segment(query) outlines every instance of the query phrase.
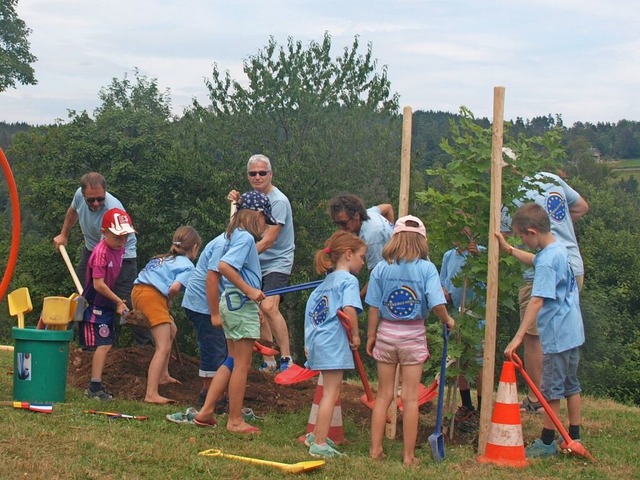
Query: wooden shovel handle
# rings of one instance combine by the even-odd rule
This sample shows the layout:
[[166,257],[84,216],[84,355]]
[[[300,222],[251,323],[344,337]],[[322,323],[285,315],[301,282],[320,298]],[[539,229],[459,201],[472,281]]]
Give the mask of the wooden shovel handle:
[[83,287],[77,276],[64,245],[59,245],[59,250],[70,273],[74,282],[77,291],[80,296],[83,292]]

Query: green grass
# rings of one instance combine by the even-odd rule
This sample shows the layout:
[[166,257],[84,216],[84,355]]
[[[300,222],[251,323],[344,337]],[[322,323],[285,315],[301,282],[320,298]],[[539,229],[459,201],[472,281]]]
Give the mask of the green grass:
[[[55,405],[52,415],[16,410],[9,406],[0,406],[0,448],[3,454],[0,463],[0,478],[69,479],[198,479],[203,478],[244,479],[283,478],[283,473],[278,470],[227,459],[199,456],[197,452],[216,447],[228,453],[290,463],[311,460],[305,449],[296,439],[306,426],[309,410],[282,415],[271,414],[259,423],[263,433],[254,437],[243,437],[227,433],[225,428],[205,429],[168,423],[164,416],[177,410],[175,406],[155,406],[134,402],[117,400],[108,404],[98,404],[84,398],[79,390],[67,388],[67,403]],[[349,457],[329,461],[322,469],[305,475],[317,479],[413,479],[436,478],[456,479],[477,478],[504,479],[516,478],[520,480],[561,478],[624,479],[640,478],[640,409],[602,400],[586,398],[584,408],[583,441],[598,461],[594,464],[578,457],[564,456],[532,462],[526,469],[516,470],[477,463],[472,445],[446,445],[446,460],[438,465],[433,462],[428,443],[421,446],[417,453],[423,463],[416,469],[406,469],[401,464],[402,442],[398,439],[386,442],[387,460],[373,463],[367,456],[369,437],[368,427],[356,425],[344,414],[345,436],[350,442],[340,447]],[[12,354],[0,352],[0,400],[11,400],[12,394]],[[100,408],[151,417],[148,421],[112,420],[102,416],[84,414],[83,409]],[[525,440],[533,440],[541,428],[541,416],[526,415],[523,419]],[[425,425],[434,425],[432,412],[421,422]]]
[[617,169],[640,168],[640,159],[626,159],[628,160],[621,161],[616,163],[614,168]]

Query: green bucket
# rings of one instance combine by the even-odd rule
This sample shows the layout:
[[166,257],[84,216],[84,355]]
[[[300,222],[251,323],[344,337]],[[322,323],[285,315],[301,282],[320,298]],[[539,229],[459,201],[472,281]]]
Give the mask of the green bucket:
[[45,403],[64,402],[65,398],[69,344],[73,337],[73,330],[55,331],[12,327],[12,337],[15,341],[14,352],[13,400],[35,403]]

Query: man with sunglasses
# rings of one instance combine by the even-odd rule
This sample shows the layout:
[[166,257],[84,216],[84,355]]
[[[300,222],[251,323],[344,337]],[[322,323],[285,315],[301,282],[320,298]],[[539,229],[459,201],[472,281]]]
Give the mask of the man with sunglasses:
[[[124,210],[123,206],[118,199],[106,191],[106,180],[102,174],[95,172],[91,172],[82,176],[80,180],[81,185],[75,193],[70,206],[67,211],[60,234],[52,239],[56,249],[61,245],[66,246],[72,229],[75,224],[79,223],[84,237],[85,245],[82,251],[80,260],[76,268],[76,272],[81,282],[85,281],[87,265],[91,253],[102,237],[101,228],[103,214],[110,209],[117,208]],[[113,291],[120,298],[125,300],[129,308],[131,308],[130,296],[134,280],[137,276],[137,258],[136,247],[137,239],[135,234],[130,234],[125,245],[125,251],[122,268]],[[151,343],[151,336],[149,330],[134,325],[132,328],[136,345],[143,346]]]
[[[268,225],[263,237],[256,245],[258,250],[262,273],[262,290],[267,291],[288,286],[288,282],[293,266],[295,244],[294,239],[294,230],[291,205],[287,197],[276,187],[272,184],[273,174],[271,163],[268,157],[261,154],[257,154],[250,157],[247,164],[247,177],[253,190],[263,193],[269,198],[273,215],[277,221],[277,225]],[[280,295],[273,295],[265,298],[260,305],[260,311],[266,321],[261,324],[261,338],[271,341],[274,337],[280,349],[280,372],[285,370],[292,364],[288,326],[279,308],[280,302]],[[264,356],[261,371],[273,372],[278,368],[274,357]],[[241,193],[233,189],[226,198],[233,202],[238,201]]]
[[[329,202],[328,207],[329,213],[335,225],[341,230],[349,231],[363,240],[367,245],[366,261],[369,272],[382,260],[382,250],[391,237],[395,220],[393,208],[391,204],[382,204],[366,209],[363,200],[358,196],[351,194],[345,194],[332,198]],[[362,299],[366,295],[366,284],[361,291]]]

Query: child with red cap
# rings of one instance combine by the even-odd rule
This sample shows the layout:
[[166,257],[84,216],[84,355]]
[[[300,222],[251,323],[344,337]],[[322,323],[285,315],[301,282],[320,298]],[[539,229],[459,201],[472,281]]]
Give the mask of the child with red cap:
[[127,312],[128,308],[124,301],[112,292],[121,269],[128,235],[134,232],[130,216],[123,210],[114,207],[104,214],[101,225],[103,237],[93,250],[89,258],[83,294],[88,303],[79,330],[80,345],[84,348],[93,351],[91,380],[85,393],[87,397],[105,401],[113,398],[112,394],[108,392],[102,383],[102,374],[106,360],[106,356],[113,343],[113,334],[116,314],[121,315]]

